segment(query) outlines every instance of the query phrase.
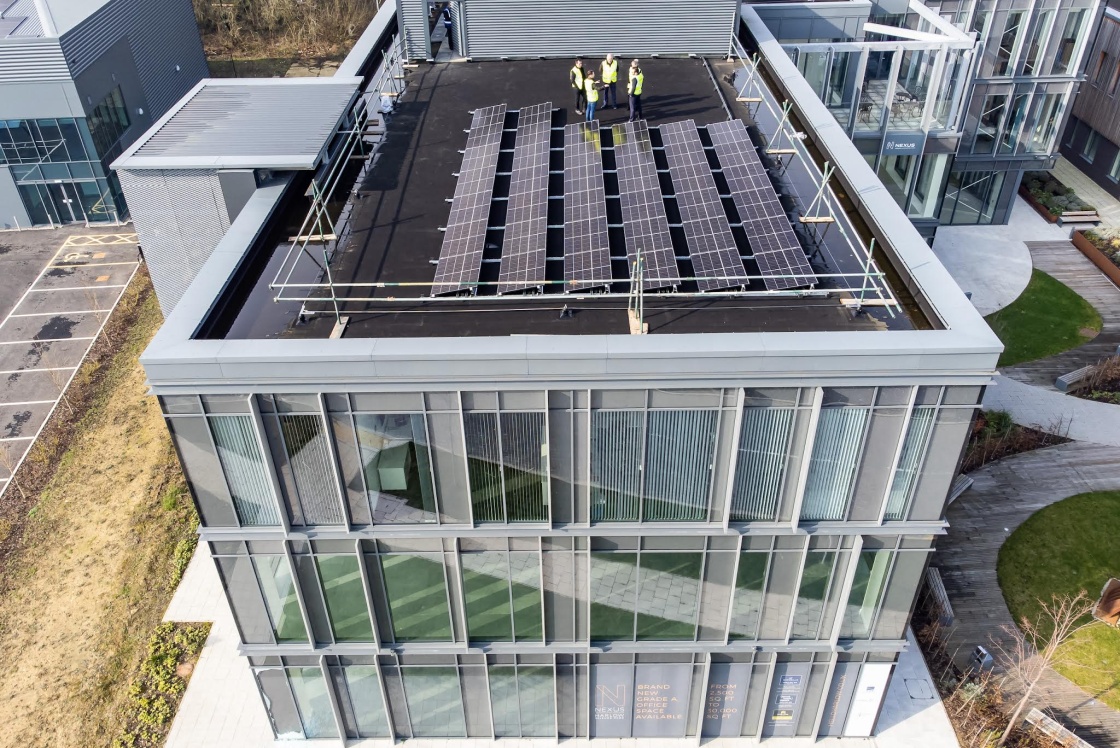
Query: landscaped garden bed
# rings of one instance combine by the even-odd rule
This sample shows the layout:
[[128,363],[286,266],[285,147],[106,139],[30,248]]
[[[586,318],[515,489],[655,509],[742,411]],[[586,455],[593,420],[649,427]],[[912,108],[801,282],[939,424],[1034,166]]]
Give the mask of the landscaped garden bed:
[[968,473],[994,461],[1017,454],[1071,441],[1060,433],[1064,430],[1062,424],[1048,424],[1051,430],[1059,433],[1050,433],[1014,423],[1010,414],[1005,411],[993,410],[979,413],[974,423],[961,468],[961,472]]
[[1070,393],[1084,399],[1120,405],[1120,356],[1114,356],[1099,363],[1092,372],[1077,389]]
[[1098,229],[1083,231],[1074,231],[1072,238],[1073,244],[1105,274],[1114,283],[1120,287],[1120,233],[1115,229]]
[[1053,223],[1059,220],[1066,213],[1075,213],[1096,210],[1094,206],[1087,203],[1072,190],[1057,179],[1049,172],[1039,171],[1025,172],[1020,188],[1021,195],[1048,221]]

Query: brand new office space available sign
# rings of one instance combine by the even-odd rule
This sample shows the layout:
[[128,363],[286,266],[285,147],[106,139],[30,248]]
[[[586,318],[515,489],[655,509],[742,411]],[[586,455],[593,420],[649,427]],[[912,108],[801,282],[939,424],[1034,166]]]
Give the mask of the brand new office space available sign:
[[687,664],[675,665],[641,664],[635,666],[606,664],[591,666],[591,733],[593,737],[685,737],[692,666]]

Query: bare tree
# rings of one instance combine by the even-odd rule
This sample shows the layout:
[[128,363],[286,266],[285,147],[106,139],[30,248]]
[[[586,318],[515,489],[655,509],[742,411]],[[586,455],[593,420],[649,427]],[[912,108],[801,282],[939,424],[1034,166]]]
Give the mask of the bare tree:
[[19,483],[16,477],[16,470],[18,466],[20,458],[20,454],[14,454],[9,445],[0,445],[0,466],[9,474],[9,482],[20,492],[21,498],[26,499],[26,495]]
[[42,356],[43,369],[59,394],[60,398],[72,415],[74,413],[74,409],[67,396],[66,391],[71,378],[71,373],[74,367],[55,365],[63,362],[53,351],[48,351]]
[[1005,639],[996,642],[996,648],[1007,674],[1018,682],[1023,691],[997,745],[1005,745],[1013,728],[1018,722],[1040,680],[1053,665],[1063,661],[1061,646],[1080,630],[1098,623],[1090,617],[1096,603],[1090,600],[1083,589],[1076,596],[1053,595],[1049,603],[1039,600],[1040,613],[1033,622],[1023,616],[1018,627],[1011,625],[1001,626]]

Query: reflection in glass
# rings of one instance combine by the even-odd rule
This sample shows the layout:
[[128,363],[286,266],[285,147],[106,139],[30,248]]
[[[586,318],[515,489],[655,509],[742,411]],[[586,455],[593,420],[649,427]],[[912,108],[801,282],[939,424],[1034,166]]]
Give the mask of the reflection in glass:
[[509,641],[542,640],[542,617],[540,583],[540,564],[538,554],[531,552],[483,552],[461,554],[461,561],[469,637],[473,640],[492,641]]
[[409,523],[432,522],[436,521],[436,504],[431,471],[429,447],[423,415],[415,414],[359,414],[354,416],[366,489],[375,523]]
[[542,522],[548,519],[548,477],[544,413],[532,412],[495,413],[491,412],[467,412],[464,416],[472,504],[475,520],[481,522]]
[[376,668],[372,666],[360,666],[354,665],[341,668],[357,729],[357,737],[390,737],[389,725],[385,712],[380,683]]
[[868,550],[860,553],[850,594],[846,606],[840,634],[841,639],[865,639],[870,635],[871,627],[886,585],[886,580],[890,562],[891,550]]
[[285,556],[267,556],[260,555],[252,557],[273,629],[278,643],[308,641],[289,564]]
[[303,727],[306,738],[338,738],[337,727],[322,670],[317,667],[299,667],[286,669],[294,697],[302,719]]
[[831,579],[836,553],[831,551],[808,551],[798,592],[791,635],[791,639],[817,639],[826,597]]
[[1024,75],[1037,75],[1042,71],[1038,69],[1039,60],[1043,49],[1049,39],[1050,29],[1054,14],[1054,10],[1045,10],[1037,15],[1030,41],[1027,48],[1023,69]]
[[637,553],[603,553],[591,552],[590,626],[592,640],[632,640],[634,635],[634,610],[636,599],[637,573]]
[[1068,14],[1053,62],[1051,74],[1058,75],[1070,74],[1072,68],[1072,64],[1075,58],[1080,36],[1080,30],[1086,13],[1086,9],[1071,9]]
[[1017,44],[1025,16],[1025,11],[1017,10],[1008,12],[1005,25],[996,54],[996,59],[993,74],[999,76],[1011,74],[1010,66],[1012,59],[1017,51]]
[[249,416],[221,416],[208,419],[224,474],[241,524],[245,526],[279,525],[280,519],[275,503],[272,486],[265,469],[256,434]]
[[446,584],[442,559],[439,554],[388,554],[380,557],[383,574],[392,621],[394,640],[398,642],[411,641],[449,641],[451,636]]
[[374,637],[366,603],[365,586],[359,568],[359,558],[355,555],[316,556],[317,564],[335,640],[340,642],[373,641]]
[[431,737],[466,737],[461,690],[457,673],[454,667],[402,667],[401,670],[413,735],[418,738]]
[[552,668],[543,666],[494,666],[489,669],[490,698],[493,714],[494,733],[496,737],[550,737],[555,735],[555,687]]
[[591,639],[596,640],[691,640],[695,638],[697,610],[703,553],[643,552],[639,567],[639,555],[632,553],[591,552]]
[[730,639],[755,639],[758,635],[758,626],[762,609],[769,553],[765,552],[744,552],[740,555],[737,573],[730,625]]

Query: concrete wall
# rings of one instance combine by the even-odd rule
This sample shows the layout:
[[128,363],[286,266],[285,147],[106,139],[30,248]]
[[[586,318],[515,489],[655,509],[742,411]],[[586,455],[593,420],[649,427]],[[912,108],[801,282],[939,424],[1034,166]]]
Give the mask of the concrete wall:
[[6,166],[0,166],[0,229],[14,229],[18,227],[29,227],[31,223],[15,184],[10,168]]
[[82,101],[73,82],[66,80],[45,82],[20,82],[0,83],[0,119],[27,119],[69,117],[85,117]]

